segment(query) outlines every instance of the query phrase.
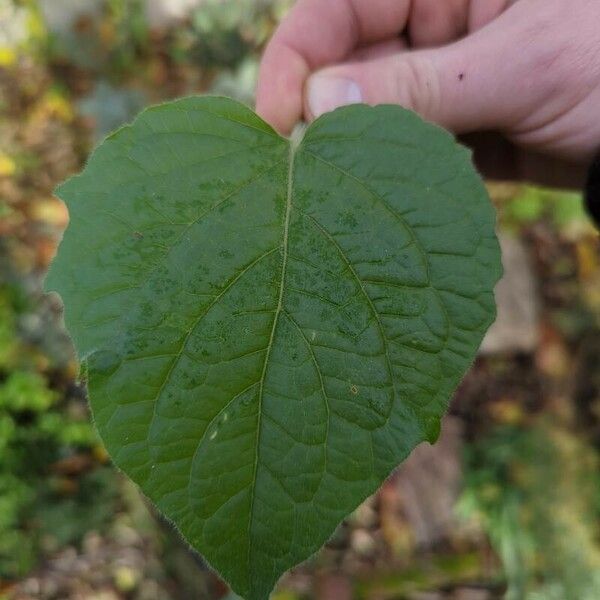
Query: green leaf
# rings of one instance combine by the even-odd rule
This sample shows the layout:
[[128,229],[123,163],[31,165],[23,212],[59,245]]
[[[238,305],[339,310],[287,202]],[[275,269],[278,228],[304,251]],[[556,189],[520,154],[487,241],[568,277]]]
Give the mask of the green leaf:
[[71,221],[47,280],[47,288],[63,295],[66,322],[82,360],[87,362],[89,394],[96,424],[111,456],[240,596],[253,600],[266,598],[281,573],[313,554],[330,536],[338,523],[376,488],[420,441],[436,439],[450,396],[471,362],[494,313],[493,287],[501,271],[492,208],[467,152],[444,131],[395,106],[341,108],[313,122],[298,145],[283,139],[247,107],[226,98],[193,97],[146,109],[132,125],[118,130],[96,150],[83,173],[64,184],[58,193],[69,205]]

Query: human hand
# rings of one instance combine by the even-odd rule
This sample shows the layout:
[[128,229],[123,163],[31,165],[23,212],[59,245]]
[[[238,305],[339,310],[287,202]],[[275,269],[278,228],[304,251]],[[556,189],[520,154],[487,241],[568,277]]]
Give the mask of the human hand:
[[560,184],[581,184],[585,169],[600,146],[600,4],[597,0],[359,0],[298,0],[271,40],[263,55],[257,91],[257,112],[281,131],[286,133],[304,116],[308,121],[340,105],[359,102],[400,104],[459,134],[495,131],[503,136],[466,136],[473,145],[480,165],[488,175]]

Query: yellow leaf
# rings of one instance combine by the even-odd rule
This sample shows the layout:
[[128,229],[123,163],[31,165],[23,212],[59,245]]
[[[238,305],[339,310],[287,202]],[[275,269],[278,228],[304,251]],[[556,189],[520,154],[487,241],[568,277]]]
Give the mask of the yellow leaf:
[[58,92],[53,89],[46,94],[45,103],[49,114],[52,115],[65,122],[69,122],[73,119],[74,115],[72,107],[68,100]]
[[0,47],[0,67],[9,67],[13,65],[16,61],[17,56],[15,52],[12,48],[6,47]]
[[4,153],[0,152],[0,177],[9,177],[15,174],[16,170],[16,164],[11,157]]

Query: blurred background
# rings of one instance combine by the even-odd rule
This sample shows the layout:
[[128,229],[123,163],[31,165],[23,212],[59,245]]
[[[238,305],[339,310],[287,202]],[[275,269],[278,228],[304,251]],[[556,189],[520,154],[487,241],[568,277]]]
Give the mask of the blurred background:
[[[60,305],[40,293],[43,277],[68,218],[65,209],[51,193],[57,184],[81,168],[91,147],[147,104],[186,94],[209,92],[233,96],[251,104],[260,51],[290,2],[277,0],[0,0],[0,600],[177,600],[233,598],[226,587],[150,508],[133,485],[113,469],[93,430],[69,340],[61,325]],[[577,195],[512,184],[489,184],[498,212],[506,275],[498,288],[499,315],[474,366],[458,389],[437,446],[420,446],[375,495],[346,520],[320,554],[284,577],[274,596],[274,600],[493,600],[598,600],[600,594],[600,243]]]

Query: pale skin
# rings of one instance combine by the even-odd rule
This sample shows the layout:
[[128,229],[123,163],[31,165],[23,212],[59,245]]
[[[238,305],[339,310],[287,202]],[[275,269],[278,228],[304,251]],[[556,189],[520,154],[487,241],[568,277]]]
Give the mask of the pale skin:
[[581,185],[587,167],[600,147],[600,0],[298,0],[275,33],[263,55],[257,90],[257,112],[282,133],[289,133],[299,120],[310,120],[340,105],[364,102],[369,104],[390,103],[402,105],[462,136],[474,146],[479,164],[488,175],[562,185]]

